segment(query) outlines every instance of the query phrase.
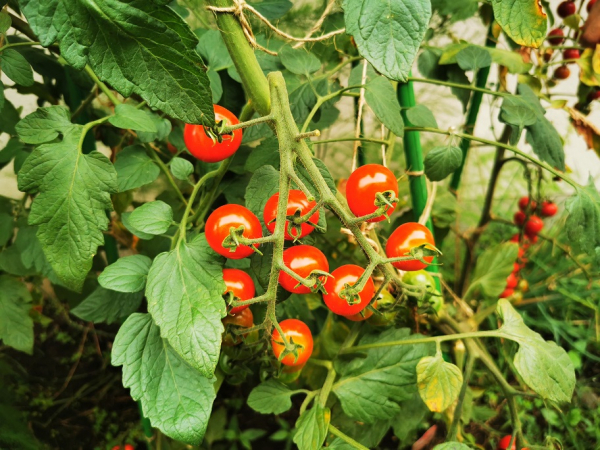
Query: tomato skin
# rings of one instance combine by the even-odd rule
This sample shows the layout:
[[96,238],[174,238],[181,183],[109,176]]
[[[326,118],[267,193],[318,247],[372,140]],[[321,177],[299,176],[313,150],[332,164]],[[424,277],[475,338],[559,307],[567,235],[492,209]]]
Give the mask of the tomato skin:
[[418,271],[407,272],[402,276],[402,281],[407,284],[415,286],[424,286],[429,292],[429,290],[433,291],[435,288],[435,281],[432,275],[428,272],[424,270],[420,270]]
[[[305,323],[296,319],[287,319],[279,323],[284,335],[288,341],[292,338],[294,343],[302,347],[297,347],[298,357],[296,360],[293,354],[289,354],[282,358],[280,362],[284,365],[289,366],[303,366],[310,357],[313,350],[313,340],[311,331]],[[278,330],[274,329],[272,334],[272,338],[271,342],[274,355],[277,359],[285,349],[284,345],[278,343],[277,341],[282,342],[281,336]]]
[[580,57],[580,53],[579,49],[572,48],[564,50],[563,55],[563,59],[568,60],[575,59],[579,59]]
[[[506,435],[499,441],[498,445],[497,450],[509,450],[510,440],[511,442],[511,437],[510,435]],[[516,450],[516,438],[515,440],[510,448],[510,450]],[[529,450],[529,448],[522,448],[522,450]]]
[[[386,245],[386,254],[388,258],[408,256],[410,249],[427,243],[431,246],[435,246],[434,238],[430,230],[426,227],[415,222],[409,222],[401,225],[390,235]],[[417,271],[426,268],[428,265],[418,260],[408,260],[404,261],[394,262],[393,265],[397,268],[404,271]],[[433,255],[422,258],[430,264],[434,259]]]
[[558,206],[554,203],[549,201],[544,201],[542,204],[541,211],[541,215],[544,217],[551,217],[557,214],[558,210]]
[[551,30],[548,34],[548,38],[547,40],[553,45],[559,45],[563,43],[564,41],[564,33],[562,29],[559,28]]
[[593,7],[596,2],[596,0],[590,0],[586,6],[586,9],[588,13],[590,13]]
[[360,303],[349,305],[347,301],[339,296],[340,292],[344,289],[345,284],[353,285],[364,272],[364,268],[351,264],[347,264],[339,267],[332,272],[325,285],[325,289],[328,294],[323,294],[323,299],[326,305],[333,313],[344,316],[353,315],[358,313],[367,307],[373,296],[375,291],[374,283],[371,277],[369,277],[363,289],[359,294],[360,299]]
[[513,290],[517,287],[518,283],[518,278],[513,274],[515,273],[511,273],[507,278],[506,289],[513,289]]
[[542,219],[534,215],[530,217],[525,225],[525,234],[531,238],[535,238],[543,228],[544,224]]
[[[298,245],[286,249],[283,253],[283,261],[286,266],[303,278],[307,278],[313,270],[317,270],[329,272],[329,264],[327,258],[320,250],[315,247],[307,245]],[[286,290],[293,293],[302,294],[306,294],[311,292],[309,287],[302,285],[295,287],[300,283],[292,277],[283,271],[280,271],[279,278],[279,284]],[[324,277],[319,277],[322,281]]]
[[557,9],[557,13],[561,18],[565,18],[573,14],[575,14],[577,8],[576,5],[573,0],[568,0],[561,3],[560,3]]
[[569,78],[570,74],[570,69],[566,66],[564,65],[559,67],[555,70],[553,75],[555,79],[562,80]]
[[[255,296],[255,286],[251,277],[245,272],[239,269],[231,268],[223,269],[223,277],[226,287],[224,294],[230,292],[238,299],[243,301],[245,300],[249,300]],[[229,313],[230,315],[234,315],[248,308],[250,306],[241,306],[230,309]]]
[[[235,153],[241,145],[242,137],[242,129],[234,130],[232,135],[222,135],[222,142],[214,142],[207,134],[203,125],[198,125],[186,124],[184,128],[184,141],[187,148],[194,157],[204,162],[211,163],[222,161]],[[223,121],[229,126],[238,124],[240,122],[235,115],[226,109],[218,105],[213,105],[214,109],[216,122]]]
[[135,448],[133,445],[129,444],[125,444],[124,446],[120,446],[118,445],[113,447],[112,450],[135,450]]
[[[222,320],[223,325],[226,327],[229,325],[242,328],[249,328],[253,326],[253,314],[250,308],[246,308],[234,315],[229,315],[225,316]],[[223,340],[223,345],[230,346],[237,345],[242,342],[242,336],[238,335],[234,335],[231,333],[224,333]],[[243,335],[245,338],[246,334]]]
[[[343,316],[347,319],[351,321],[356,322],[364,321],[368,319],[373,316],[373,312],[370,308],[366,308],[362,310],[362,311],[352,315],[349,315]],[[375,301],[373,305],[374,308],[377,308],[377,301]]]
[[[356,169],[349,177],[346,184],[346,196],[349,208],[355,216],[359,217],[374,213],[377,209],[374,203],[378,192],[393,191],[396,197],[398,196],[398,184],[395,176],[389,169],[381,165],[375,164],[367,164]],[[382,215],[368,220],[367,222],[379,222],[386,219],[394,211],[395,207],[390,208]]]
[[[291,216],[299,209],[302,215],[306,215],[316,204],[316,201],[309,201],[301,190],[290,190],[287,205],[286,215]],[[275,220],[277,215],[277,209],[279,197],[279,192],[270,197],[265,206],[263,213],[264,222],[268,230],[273,234],[276,224]],[[289,221],[285,222],[285,240],[291,240],[303,238],[313,231],[315,228],[306,222],[301,224],[301,231],[299,235],[291,235],[288,231]],[[313,223],[318,223],[319,217],[318,209],[313,215],[311,215],[309,221]],[[296,232],[292,229],[294,233]]]
[[520,199],[518,203],[518,206],[521,211],[525,212],[529,206],[530,209],[534,211],[537,206],[537,204],[535,201],[531,201],[531,203],[528,202],[530,202],[529,197],[524,196]]
[[507,298],[513,295],[514,291],[514,289],[512,289],[506,288],[499,296],[499,298]]
[[524,224],[526,217],[525,213],[521,211],[517,211],[514,215],[513,220],[514,218],[514,223],[520,226]]
[[[230,233],[230,228],[237,228],[243,225],[245,228],[243,234],[244,238],[253,239],[262,237],[262,227],[258,218],[249,210],[243,206],[233,204],[229,204],[220,207],[213,211],[207,220],[205,228],[206,238],[210,246],[214,251],[227,258],[234,259],[240,259],[245,258],[253,254],[253,250],[249,246],[241,245],[236,248],[234,252],[230,252],[230,249],[223,247],[223,241]],[[257,243],[254,247],[258,247]]]

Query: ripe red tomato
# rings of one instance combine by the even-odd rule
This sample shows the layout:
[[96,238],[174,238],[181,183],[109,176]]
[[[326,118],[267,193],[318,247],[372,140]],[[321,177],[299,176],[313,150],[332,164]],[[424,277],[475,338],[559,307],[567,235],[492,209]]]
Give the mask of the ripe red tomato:
[[564,50],[563,55],[563,59],[565,60],[578,59],[580,58],[580,52],[578,49],[572,48]]
[[352,305],[348,304],[347,300],[340,297],[340,293],[344,288],[346,284],[354,285],[359,278],[364,272],[363,268],[357,265],[347,264],[339,267],[332,272],[325,285],[325,289],[328,294],[323,294],[323,299],[328,308],[335,314],[346,316],[358,313],[364,309],[370,303],[375,291],[373,280],[370,276],[363,289],[359,294],[360,302]]
[[[240,226],[244,226],[243,237],[250,239],[254,239],[262,237],[262,227],[258,218],[249,210],[243,206],[232,204],[228,204],[218,208],[211,214],[207,220],[205,228],[205,232],[208,243],[213,250],[223,256],[232,259],[241,259],[252,255],[253,251],[249,246],[239,245],[233,252],[228,248],[222,246],[224,239],[230,235],[230,228],[238,229]],[[257,243],[254,247],[258,247]]]
[[[328,272],[329,266],[327,258],[320,250],[315,247],[307,245],[298,245],[286,249],[283,253],[283,261],[286,266],[303,278],[307,278],[313,270],[318,270]],[[280,285],[286,290],[293,293],[302,294],[306,294],[311,292],[309,287],[302,285],[295,287],[300,283],[292,277],[283,271],[280,271],[279,278]],[[319,277],[322,281],[325,277]]]
[[515,233],[510,239],[510,242],[519,243],[520,241],[520,237],[519,233]]
[[[305,364],[312,354],[313,346],[313,340],[311,331],[305,323],[296,319],[287,319],[279,323],[285,337],[289,343],[290,339],[297,347],[297,357],[293,354],[286,354],[280,361],[283,365],[290,366],[300,366]],[[271,341],[273,352],[276,358],[279,358],[285,348],[282,338],[278,330],[274,328]]]
[[118,445],[113,447],[112,450],[135,450],[135,448],[133,445],[129,444],[125,444],[124,446],[120,446]]
[[529,197],[525,196],[520,199],[518,203],[519,209],[524,212],[528,209],[528,205],[531,210],[535,210],[536,206],[537,208],[537,204],[535,201],[531,201],[531,203],[528,202],[530,202]]
[[515,262],[513,265],[513,273],[517,273],[520,271],[520,267],[521,268],[519,264]]
[[524,224],[526,217],[525,213],[522,211],[517,211],[514,215],[514,223],[520,226]]
[[[210,163],[219,162],[229,157],[235,153],[241,145],[242,137],[242,129],[234,130],[231,135],[225,135],[221,136],[222,142],[215,141],[207,134],[204,125],[198,125],[186,124],[184,128],[184,142],[190,153],[199,160]],[[218,105],[214,105],[215,118],[216,122],[224,121],[226,125],[235,125],[240,122],[235,115],[226,109]]]
[[570,74],[570,70],[567,66],[563,65],[562,65],[555,70],[553,75],[555,79],[562,80],[569,78]]
[[[395,176],[389,169],[381,165],[375,164],[367,164],[356,169],[350,176],[347,181],[346,188],[346,195],[349,207],[353,214],[358,217],[370,214],[377,210],[377,206],[375,206],[376,194],[391,190],[397,198],[398,192],[398,184]],[[368,222],[378,222],[384,220],[392,213],[395,207],[388,207],[386,212],[380,216],[368,220]]]
[[563,43],[564,41],[564,33],[562,29],[559,28],[551,30],[548,34],[548,41],[553,45],[559,45]]
[[[366,308],[361,311],[355,314],[351,315],[343,316],[347,319],[354,322],[364,321],[370,318],[374,314],[372,310],[370,308]],[[377,301],[375,301],[373,305],[374,308],[377,308]]]
[[508,289],[514,289],[517,287],[518,283],[518,278],[513,274],[515,273],[511,273],[507,278],[506,287]]
[[[386,245],[386,254],[388,258],[400,257],[405,256],[410,252],[411,248],[418,247],[424,244],[435,246],[434,238],[430,230],[426,227],[415,222],[410,222],[400,225],[390,236]],[[424,269],[428,265],[418,260],[408,260],[406,261],[394,262],[393,265],[397,268],[404,271],[415,271]],[[429,256],[422,259],[428,262],[432,262],[435,257]]]
[[530,217],[525,225],[525,233],[528,237],[532,238],[537,237],[538,233],[542,230],[544,225],[542,219],[534,215]]
[[[512,436],[508,435],[502,438],[498,444],[497,450],[509,450],[510,440],[511,442],[511,437]],[[515,450],[516,448],[516,438],[515,440],[510,448],[510,450]],[[522,450],[530,450],[527,448],[522,448]]]
[[541,215],[544,217],[551,217],[557,214],[558,210],[558,208],[556,204],[550,201],[544,201],[542,204],[541,211]]
[[[239,269],[232,268],[223,269],[223,277],[226,287],[224,294],[231,291],[237,300],[251,300],[255,295],[255,286],[251,277],[245,272]],[[233,308],[229,311],[229,315],[234,315],[246,309],[249,306],[241,306]]]
[[499,296],[499,298],[507,298],[513,295],[514,291],[514,289],[512,289],[506,288]]
[[[301,215],[305,215],[316,205],[316,201],[308,201],[305,194],[299,190],[290,190],[287,205],[286,215],[291,216],[299,210]],[[266,203],[263,214],[264,222],[268,230],[273,234],[276,224],[275,220],[277,215],[277,208],[279,197],[279,193],[275,193]],[[292,234],[289,233],[289,221],[285,222],[285,239],[288,240],[300,239],[311,233],[315,228],[307,223],[302,223],[300,233],[292,228]],[[309,221],[316,224],[319,219],[319,212],[318,210],[310,217]]]
[[[253,326],[253,314],[250,308],[246,308],[234,315],[229,315],[225,316],[222,320],[223,325],[225,326],[227,331],[228,325],[233,327],[244,328],[249,328]],[[235,335],[231,333],[224,333],[223,340],[223,344],[227,346],[231,346],[236,345],[242,342],[242,335]],[[245,338],[246,334],[243,335]]]
[[561,18],[565,18],[571,15],[576,13],[577,6],[576,5],[574,1],[575,0],[568,0],[561,3],[560,3],[557,9],[557,13]]
[[596,0],[590,0],[586,6],[586,9],[588,13],[591,12],[591,11],[593,7],[596,2]]

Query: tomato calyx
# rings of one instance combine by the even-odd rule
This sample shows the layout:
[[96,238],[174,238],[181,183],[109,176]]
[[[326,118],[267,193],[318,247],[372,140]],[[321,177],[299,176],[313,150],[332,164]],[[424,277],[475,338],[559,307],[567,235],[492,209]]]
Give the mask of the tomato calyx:
[[204,126],[204,130],[207,136],[211,138],[213,145],[217,143],[221,143],[224,141],[224,137],[232,138],[232,135],[228,133],[224,133],[229,126],[227,120],[223,118],[223,120],[218,121],[214,127],[210,127]]
[[263,240],[252,239],[246,238],[243,234],[245,230],[244,224],[237,227],[231,227],[229,231],[229,235],[223,240],[222,245],[225,248],[229,249],[229,253],[234,253],[238,248],[240,246],[246,246],[250,248],[253,252],[257,253],[262,256],[262,252],[254,245],[258,243],[257,241],[261,241]]
[[354,221],[356,223],[367,221],[374,218],[383,217],[390,223],[390,215],[387,213],[394,210],[396,205],[400,201],[393,190],[388,190],[383,192],[379,192],[375,194],[375,199],[374,204],[377,209],[371,213],[364,216],[357,217]]
[[[321,232],[327,231],[317,223],[312,222],[310,219],[312,216],[318,209],[322,205],[318,204],[315,208],[313,208],[307,213],[303,215],[301,210],[297,209],[292,215],[287,215],[286,218],[287,229],[286,231],[293,239],[294,243],[298,241],[302,236],[302,224],[307,224]],[[276,222],[277,218],[273,218],[269,223],[270,224]]]
[[281,341],[275,340],[274,342],[284,347],[283,351],[280,354],[277,359],[281,362],[286,356],[290,355],[294,355],[294,364],[298,361],[300,354],[299,350],[305,349],[303,345],[298,343],[295,343],[293,337],[289,337],[289,339],[285,339],[285,336]]
[[409,252],[405,254],[407,256],[401,256],[387,259],[386,262],[393,263],[403,261],[410,261],[417,260],[427,265],[437,265],[424,259],[427,257],[432,257],[442,256],[442,252],[434,246],[430,244],[426,243],[416,247],[412,247]]
[[344,288],[339,292],[339,297],[347,302],[350,306],[358,304],[362,302],[360,295],[363,289],[365,284],[368,277],[365,277],[365,282],[359,279],[356,283],[352,285],[348,283],[344,284]]
[[331,274],[325,271],[316,269],[311,271],[309,275],[305,278],[300,276],[284,264],[279,268],[298,282],[295,286],[295,288],[299,288],[301,286],[305,286],[310,289],[311,293],[319,293],[327,294],[325,287],[325,283],[328,277],[333,277]]

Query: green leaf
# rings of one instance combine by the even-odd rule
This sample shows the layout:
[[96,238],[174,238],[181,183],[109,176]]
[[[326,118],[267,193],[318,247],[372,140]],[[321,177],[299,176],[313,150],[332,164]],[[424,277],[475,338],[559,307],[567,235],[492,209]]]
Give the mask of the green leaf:
[[156,180],[160,173],[160,168],[148,155],[142,145],[134,145],[125,148],[117,154],[116,160],[114,165],[117,175],[118,191],[122,192],[140,187]]
[[285,45],[280,49],[278,53],[282,63],[290,72],[300,75],[308,75],[320,69],[321,63],[317,57],[303,48],[295,49],[288,45]]
[[433,450],[472,450],[472,448],[464,444],[457,442],[448,442],[440,444],[439,444],[434,447]]
[[468,71],[470,70],[475,71],[482,68],[489,67],[492,63],[492,58],[490,53],[485,49],[475,46],[469,46],[459,51],[456,57],[457,62],[461,69]]
[[528,73],[532,66],[532,63],[527,63],[523,60],[523,56],[517,52],[502,49],[479,46],[467,43],[457,43],[448,45],[445,49],[439,60],[439,65],[453,64],[457,63],[457,56],[459,52],[466,48],[475,47],[484,51],[488,52],[491,56],[494,63],[507,67],[508,71],[512,73]]
[[[263,218],[263,213],[265,205],[270,197],[279,191],[279,171],[270,165],[266,165],[256,170],[247,186],[245,198],[246,200],[246,207],[261,219]],[[263,223],[263,231],[266,230]]]
[[290,0],[264,0],[259,2],[248,2],[252,6],[266,18],[269,20],[273,20],[281,18],[283,16],[292,8],[293,4]]
[[400,112],[401,110],[394,89],[386,78],[378,76],[365,85],[365,100],[380,121],[391,131],[398,137],[402,137],[404,133],[404,126]]
[[0,133],[5,132],[11,135],[17,135],[15,128],[16,124],[20,121],[19,113],[16,109],[11,102],[5,99],[4,103],[0,111]]
[[114,263],[106,267],[98,279],[101,286],[114,291],[130,293],[142,291],[145,287],[148,274],[152,261],[149,257],[142,255],[134,255],[121,258]]
[[516,243],[509,242],[496,245],[487,249],[483,254],[479,256],[475,270],[472,283],[469,287],[468,294],[475,289],[480,289],[487,297],[496,297],[502,293],[506,286],[506,278],[512,273],[514,264],[517,258],[519,245]]
[[[416,367],[421,358],[434,354],[434,345],[425,344],[396,346],[392,352],[389,347],[374,348],[366,351],[366,357],[357,357],[339,368],[338,372],[342,375],[341,379],[334,384],[333,391],[340,401],[344,412],[355,419],[369,424],[379,419],[389,419],[401,410],[399,404],[402,400],[409,399],[416,390],[417,382]],[[411,330],[405,329],[390,329],[381,333],[367,335],[362,338],[359,345],[369,344],[377,342],[386,342],[410,339],[419,335],[409,336]]]
[[449,175],[459,168],[462,162],[462,152],[459,147],[449,146],[443,147],[435,147],[428,152],[424,160],[424,168],[426,176],[432,181],[440,181],[444,179]]
[[515,367],[527,385],[543,398],[559,403],[570,402],[574,391],[576,381],[575,372],[572,362],[565,350],[554,342],[545,340],[537,333],[528,328],[521,317],[507,300],[501,298],[498,303],[498,311],[503,321],[503,325],[498,331],[506,338],[516,341],[520,346],[514,360]]
[[0,81],[0,110],[2,110],[4,106],[5,98],[4,90],[5,90],[4,84],[3,84],[1,80]]
[[244,169],[249,172],[254,172],[263,166],[270,165],[279,170],[280,163],[279,150],[279,143],[276,137],[269,137],[261,142],[260,144],[253,149],[246,160]]
[[39,108],[21,120],[15,127],[20,139],[24,142],[30,144],[40,144],[49,142],[54,140],[61,135],[72,129],[73,125],[70,120],[70,113],[67,107],[61,106],[53,106]]
[[359,51],[378,71],[388,78],[402,82],[406,81],[419,48],[427,30],[431,14],[431,4],[429,0],[344,0],[343,4],[346,33],[353,36]]
[[492,5],[495,19],[507,35],[518,44],[524,46],[537,48],[541,46],[547,34],[547,22],[546,13],[543,11],[541,2],[529,0],[492,0]]
[[174,157],[170,163],[170,167],[171,171],[176,178],[183,181],[187,181],[190,175],[194,172],[194,168],[191,162],[185,159],[178,157]]
[[291,396],[295,393],[285,385],[273,379],[269,379],[255,387],[251,392],[248,398],[248,405],[254,410],[263,414],[280,414],[290,409],[292,405]]
[[580,252],[584,252],[591,256],[597,266],[600,265],[600,195],[596,189],[594,179],[590,176],[587,186],[577,190],[575,194],[566,202],[566,209],[568,213],[565,223],[565,230],[570,243]]
[[534,124],[537,120],[537,111],[528,102],[519,96],[510,96],[504,98],[501,108],[499,118],[501,122],[512,125],[516,128],[511,135],[510,141],[512,145],[516,144],[520,138],[523,128]]
[[208,30],[200,37],[197,49],[201,56],[207,60],[210,70],[215,73],[233,66],[234,64],[230,56],[219,30]]
[[4,344],[29,354],[33,353],[34,334],[33,331],[33,322],[29,315],[30,305],[32,298],[25,284],[10,276],[6,275],[0,275],[0,312],[0,337]]
[[417,105],[407,110],[407,117],[410,121],[411,125],[419,127],[425,127],[438,128],[438,125],[434,115],[433,114],[430,109],[423,105]]
[[197,237],[190,243],[180,243],[174,250],[160,254],[155,259],[149,272],[146,290],[149,311],[161,330],[161,334],[182,358],[205,376],[212,377],[218,360],[222,333],[224,329],[220,319],[226,315],[225,301],[222,296],[225,286],[222,280],[222,271],[223,259],[211,250],[203,234]]
[[429,410],[418,393],[416,393],[410,398],[401,402],[400,403],[400,411],[392,420],[392,424],[394,431],[394,435],[403,442],[416,430],[420,427],[423,422],[430,414]]
[[10,16],[6,10],[1,10],[0,13],[0,34],[5,34],[8,30],[10,27],[12,23]]
[[157,132],[156,125],[149,115],[145,111],[138,109],[134,106],[129,104],[118,104],[115,109],[115,115],[111,116],[108,120],[111,124],[119,128],[125,129],[129,129],[147,132]]
[[160,334],[161,332],[149,315],[136,313],[130,316],[120,328],[113,345],[112,362],[114,366],[123,365],[123,385],[129,388],[133,399],[141,402],[143,412],[153,426],[158,428],[169,437],[191,445],[199,445],[204,436],[216,394],[212,380],[203,376],[183,361]]
[[137,134],[140,142],[145,143],[154,142],[152,141],[158,140],[162,141],[168,137],[172,130],[172,126],[170,121],[168,119],[159,117],[156,114],[146,113],[151,117],[155,124],[157,131],[155,132],[149,132],[139,131]]
[[59,124],[63,140],[39,145],[26,160],[18,175],[18,186],[21,191],[31,193],[38,193],[32,204],[29,220],[30,225],[39,225],[37,234],[45,254],[55,273],[65,286],[73,290],[80,291],[87,273],[91,268],[93,256],[97,253],[97,247],[104,242],[103,232],[108,226],[108,218],[106,212],[112,209],[110,194],[117,192],[116,173],[113,166],[105,156],[96,151],[83,155],[78,148],[82,139],[83,126],[73,124],[69,127]]
[[164,234],[172,224],[173,220],[173,212],[171,207],[163,201],[158,200],[152,202],[146,203],[134,210],[129,217],[129,222],[134,228],[143,232],[155,235]]
[[298,450],[312,450],[321,448],[325,441],[330,420],[330,413],[329,408],[324,408],[316,401],[314,405],[310,410],[306,410],[301,414],[296,423],[296,432],[292,441],[298,446]]
[[432,8],[437,11],[442,16],[450,16],[451,22],[455,22],[468,19],[474,16],[478,9],[478,0],[455,0],[451,1],[443,0],[432,0]]
[[212,94],[212,99],[213,103],[219,102],[223,94],[223,88],[220,76],[216,71],[210,69],[206,72],[210,81],[210,85]]
[[[138,93],[153,109],[159,109],[171,116],[187,123],[203,123],[209,126],[215,121],[208,79],[201,59],[195,50],[197,39],[182,18],[169,7],[144,0],[134,0],[126,2],[115,2],[108,0],[96,0],[92,3],[81,0],[64,1],[60,0],[50,0],[43,2],[36,0],[22,0],[19,4],[32,29],[45,47],[59,41],[61,56],[79,71],[89,64],[100,80],[107,82],[125,97]],[[71,24],[74,17],[81,26],[75,27]]]
[[8,78],[9,78],[17,84],[24,86],[32,86],[34,83],[32,68],[25,58],[16,50],[10,48],[0,52],[0,68]]
[[69,312],[83,320],[95,323],[100,323],[104,322],[109,324],[118,322],[138,310],[141,304],[143,297],[143,292],[127,293],[119,292],[98,286],[93,292],[74,308]]
[[434,412],[443,412],[457,399],[461,389],[463,381],[462,373],[456,365],[445,362],[440,351],[433,357],[425,357],[421,359],[417,365],[417,378],[419,393],[421,397],[430,410]]
[[14,223],[13,216],[8,213],[0,211],[0,247],[4,247],[9,240],[13,237]]
[[140,239],[149,240],[154,238],[154,234],[145,233],[139,230],[132,226],[129,220],[130,216],[131,216],[131,212],[126,212],[121,215],[121,219],[123,224],[127,230]]

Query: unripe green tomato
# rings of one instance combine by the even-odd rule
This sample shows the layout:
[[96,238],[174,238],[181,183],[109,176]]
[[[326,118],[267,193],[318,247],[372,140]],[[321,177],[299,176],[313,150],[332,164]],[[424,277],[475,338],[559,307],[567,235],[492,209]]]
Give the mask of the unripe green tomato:
[[[427,271],[423,270],[407,272],[403,275],[402,281],[412,286],[424,287],[429,294],[435,291],[435,281],[433,277]],[[430,295],[426,293],[423,298],[419,298],[418,301],[419,305],[428,300]]]
[[396,311],[392,311],[388,310],[396,303],[396,300],[392,294],[387,290],[383,289],[379,295],[377,299],[377,307],[376,309],[384,311],[380,314],[375,313],[367,320],[371,325],[376,326],[387,326],[393,323],[397,313]]
[[435,311],[435,312],[439,314],[439,313],[442,309],[444,305],[444,302],[443,297],[440,292],[436,289],[429,297],[428,300],[431,306]]
[[286,384],[290,384],[296,381],[299,377],[305,364],[298,366],[284,366],[278,378],[279,381]]

